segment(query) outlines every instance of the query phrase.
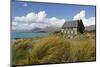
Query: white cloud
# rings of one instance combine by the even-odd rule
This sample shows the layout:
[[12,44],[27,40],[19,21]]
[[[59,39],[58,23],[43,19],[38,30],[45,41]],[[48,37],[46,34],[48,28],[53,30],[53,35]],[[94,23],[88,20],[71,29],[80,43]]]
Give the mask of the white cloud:
[[32,21],[36,19],[35,13],[33,12],[30,13],[25,16],[18,17],[20,16],[18,16],[14,18],[14,21],[24,23],[32,23]]
[[55,17],[48,18],[46,13],[44,12],[46,11],[41,11],[37,13],[37,14],[33,12],[31,12],[24,16],[17,16],[15,17],[13,22],[12,23],[13,26],[12,27],[13,30],[29,30],[33,29],[37,27],[39,28],[43,28],[47,26],[61,27],[65,21],[65,19],[59,19]]
[[59,27],[60,27],[64,24],[65,20],[66,19],[58,19],[55,17],[53,17],[49,19],[49,24],[50,22],[53,27],[53,25]]
[[15,26],[19,23],[16,22],[12,22],[12,25]]
[[14,20],[18,22],[25,23],[35,23],[39,22],[37,23],[44,22],[45,18],[46,20],[46,15],[45,11],[40,11],[40,12],[36,14],[33,12],[27,14],[27,15],[19,17],[20,16],[15,17]]
[[39,22],[44,22],[45,18],[46,20],[46,15],[48,15],[44,12],[46,11],[41,11],[37,14],[36,15],[36,21]]
[[77,14],[73,17],[73,21],[74,20],[82,19],[85,26],[94,25],[95,23],[95,17],[92,17],[86,18],[86,11],[85,10],[81,10],[83,11],[79,11],[81,12]]
[[[23,16],[18,16],[14,17],[14,21],[12,23],[12,30],[31,30],[35,28],[39,28],[52,27],[61,27],[64,23],[66,20],[64,19],[59,19],[55,17],[48,18],[46,12],[45,11],[41,11],[37,13],[31,12]],[[85,26],[94,25],[95,23],[95,17],[92,17],[86,18],[86,11],[83,10],[81,11],[74,16],[73,19],[73,20],[82,19]]]

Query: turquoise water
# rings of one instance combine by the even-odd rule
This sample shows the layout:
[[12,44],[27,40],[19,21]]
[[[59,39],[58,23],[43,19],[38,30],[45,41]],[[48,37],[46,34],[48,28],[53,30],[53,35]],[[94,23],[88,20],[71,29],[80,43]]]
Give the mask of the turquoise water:
[[29,38],[38,37],[47,36],[49,34],[47,33],[26,33],[16,32],[12,32],[11,35],[12,39],[23,38]]

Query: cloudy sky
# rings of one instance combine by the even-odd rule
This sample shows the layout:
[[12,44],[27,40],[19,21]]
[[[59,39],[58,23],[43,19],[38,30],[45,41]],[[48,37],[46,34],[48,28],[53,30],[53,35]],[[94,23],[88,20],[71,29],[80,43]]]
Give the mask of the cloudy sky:
[[53,27],[61,27],[64,23],[66,21],[81,19],[82,19],[85,26],[94,25],[95,23],[95,7],[93,6],[87,6],[73,5],[65,4],[67,5],[63,4],[56,4],[42,3],[26,2],[19,2],[13,1],[12,4],[12,30],[31,30],[37,28]]

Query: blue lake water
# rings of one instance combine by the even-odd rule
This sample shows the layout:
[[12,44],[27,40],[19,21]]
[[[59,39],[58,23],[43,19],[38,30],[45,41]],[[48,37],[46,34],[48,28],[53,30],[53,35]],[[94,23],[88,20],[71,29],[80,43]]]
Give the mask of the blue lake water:
[[49,34],[47,33],[26,33],[16,32],[12,32],[11,35],[12,39],[23,38],[29,38],[38,37],[47,36]]

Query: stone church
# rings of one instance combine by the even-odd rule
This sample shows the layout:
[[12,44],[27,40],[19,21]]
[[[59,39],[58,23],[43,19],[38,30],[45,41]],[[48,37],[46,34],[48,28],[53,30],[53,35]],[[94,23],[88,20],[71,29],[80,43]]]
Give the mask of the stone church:
[[67,21],[64,23],[61,29],[61,32],[65,34],[67,38],[73,38],[77,36],[79,32],[80,33],[82,33],[80,34],[84,33],[85,28],[82,20],[81,19],[79,20]]

